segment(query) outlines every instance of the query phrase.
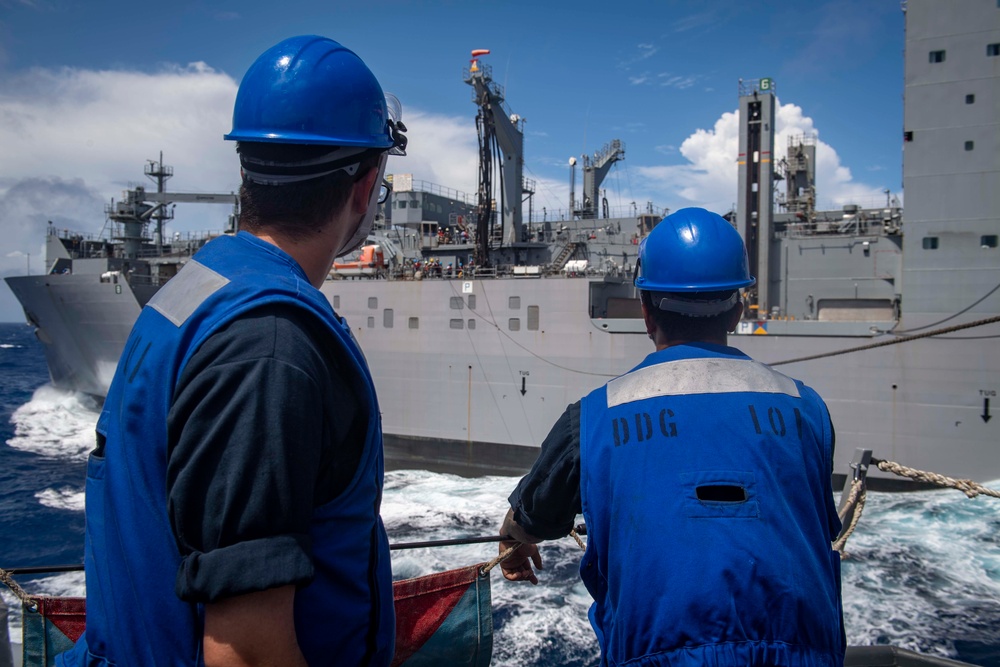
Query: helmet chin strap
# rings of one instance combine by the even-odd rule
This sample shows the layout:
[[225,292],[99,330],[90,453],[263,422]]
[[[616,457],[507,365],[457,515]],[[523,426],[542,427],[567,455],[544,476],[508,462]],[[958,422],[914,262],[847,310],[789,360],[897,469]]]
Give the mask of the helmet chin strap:
[[388,152],[380,155],[376,178],[373,185],[366,212],[351,236],[336,253],[337,258],[361,248],[371,231],[377,211],[377,201],[387,162]]

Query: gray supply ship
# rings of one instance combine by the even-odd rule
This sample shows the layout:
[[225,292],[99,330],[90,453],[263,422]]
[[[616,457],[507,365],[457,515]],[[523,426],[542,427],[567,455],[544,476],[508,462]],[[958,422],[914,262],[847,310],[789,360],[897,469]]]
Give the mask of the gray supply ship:
[[[905,2],[906,27],[903,165],[906,211],[889,196],[884,207],[816,211],[814,137],[794,137],[779,160],[775,150],[775,84],[769,79],[740,82],[737,208],[728,216],[746,240],[757,285],[747,293],[747,316],[729,343],[818,389],[830,407],[837,434],[836,471],[844,471],[856,446],[907,466],[980,481],[1000,479],[1000,420],[993,420],[1000,380],[1000,247],[1000,9],[995,0],[969,0],[954,12],[933,0]],[[562,216],[532,211],[533,183],[523,178],[522,120],[509,109],[482,51],[475,51],[463,79],[473,89],[480,143],[479,190],[474,197],[397,174],[380,226],[361,255],[339,262],[322,288],[336,311],[347,319],[367,356],[382,408],[389,463],[463,472],[514,473],[528,468],[547,432],[567,404],[635,365],[651,351],[630,277],[640,242],[665,213],[652,207],[615,216],[601,197],[601,182],[626,149],[618,139],[570,164],[570,202]],[[53,384],[103,396],[132,324],[145,303],[207,239],[164,236],[172,202],[237,200],[234,195],[178,195],[164,190],[171,171],[160,158],[145,167],[157,191],[136,187],[108,209],[111,237],[93,238],[49,229],[47,274],[6,279],[45,346]],[[794,417],[750,406],[756,428],[791,433]],[[632,435],[637,441],[649,435],[639,422]],[[582,175],[579,199],[576,194],[576,166]]]

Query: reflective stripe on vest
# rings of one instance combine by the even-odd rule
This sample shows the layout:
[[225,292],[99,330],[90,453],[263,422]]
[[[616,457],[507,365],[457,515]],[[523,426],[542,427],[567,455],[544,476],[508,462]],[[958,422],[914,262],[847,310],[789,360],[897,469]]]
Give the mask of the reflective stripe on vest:
[[608,407],[656,397],[698,394],[716,394],[740,392],[780,393],[799,398],[799,391],[793,380],[752,359],[712,358],[701,358],[670,361],[644,367],[610,381],[607,386]]

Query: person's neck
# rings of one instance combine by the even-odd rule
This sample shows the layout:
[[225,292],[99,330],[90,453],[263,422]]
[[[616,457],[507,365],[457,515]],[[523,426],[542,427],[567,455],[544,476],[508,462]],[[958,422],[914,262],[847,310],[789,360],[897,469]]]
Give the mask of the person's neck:
[[305,239],[295,239],[279,233],[272,227],[253,234],[254,236],[279,248],[293,258],[303,270],[311,284],[318,289],[326,279],[337,253],[343,242],[342,233],[336,233],[335,225],[328,225],[323,229]]
[[658,329],[654,338],[654,342],[657,351],[680,345],[696,343],[704,343],[724,346],[728,346],[728,337],[724,334],[720,336],[709,336],[697,339],[681,338],[672,338],[665,335]]

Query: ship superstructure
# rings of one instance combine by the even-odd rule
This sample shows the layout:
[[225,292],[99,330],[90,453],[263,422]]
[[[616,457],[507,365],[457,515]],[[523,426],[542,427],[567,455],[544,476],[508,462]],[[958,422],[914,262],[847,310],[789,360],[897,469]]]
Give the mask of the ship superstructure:
[[[1000,96],[1000,30],[982,30],[1000,23],[996,0],[976,0],[949,14],[931,0],[908,0],[907,9],[904,151],[905,212],[890,192],[884,206],[816,210],[816,137],[800,136],[775,149],[775,81],[750,78],[739,83],[740,133],[736,210],[727,215],[746,240],[757,285],[747,293],[747,317],[730,343],[815,387],[829,405],[837,433],[836,470],[845,470],[854,447],[867,447],[878,456],[951,476],[988,480],[1000,478],[997,423],[990,411],[1000,384],[1000,355],[995,354],[1000,309],[999,118],[991,112]],[[571,198],[564,212],[537,211],[532,203],[534,184],[523,178],[522,119],[512,112],[479,49],[463,73],[477,107],[480,165],[477,193],[467,194],[395,174],[393,191],[367,253],[346,259],[321,288],[364,348],[378,390],[389,463],[470,472],[511,473],[527,469],[547,432],[566,405],[638,363],[650,350],[631,277],[639,244],[666,212],[651,205],[614,212],[604,202],[599,186],[612,167],[626,156],[619,139],[569,164]],[[55,234],[49,275],[8,280],[45,343],[54,382],[99,395],[105,367],[113,368],[137,311],[175,264],[185,261],[162,234],[144,237],[139,246],[157,257],[126,257],[124,237],[92,246],[116,262],[81,270],[80,244]],[[123,215],[154,220],[176,196],[133,190],[121,203]],[[788,429],[781,415],[770,415],[764,428]],[[581,195],[576,194],[576,166],[582,169]]]

